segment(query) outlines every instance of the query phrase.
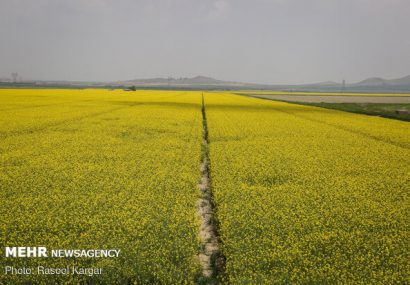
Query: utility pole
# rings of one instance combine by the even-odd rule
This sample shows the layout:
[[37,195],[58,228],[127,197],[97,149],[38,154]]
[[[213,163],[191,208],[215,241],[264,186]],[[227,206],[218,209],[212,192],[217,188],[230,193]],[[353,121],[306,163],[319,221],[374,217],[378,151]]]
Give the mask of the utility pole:
[[18,75],[18,73],[14,72],[10,75],[12,76],[13,83],[17,83]]

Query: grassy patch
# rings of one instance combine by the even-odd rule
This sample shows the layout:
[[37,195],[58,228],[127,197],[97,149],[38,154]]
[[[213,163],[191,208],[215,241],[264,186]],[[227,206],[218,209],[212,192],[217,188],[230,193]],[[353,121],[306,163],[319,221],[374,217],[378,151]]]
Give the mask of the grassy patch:
[[396,104],[374,103],[314,103],[296,102],[299,104],[322,107],[330,109],[334,109],[344,111],[369,115],[378,116],[395,119],[406,121],[410,121],[410,114],[397,114],[395,110],[406,110],[410,111],[410,104]]

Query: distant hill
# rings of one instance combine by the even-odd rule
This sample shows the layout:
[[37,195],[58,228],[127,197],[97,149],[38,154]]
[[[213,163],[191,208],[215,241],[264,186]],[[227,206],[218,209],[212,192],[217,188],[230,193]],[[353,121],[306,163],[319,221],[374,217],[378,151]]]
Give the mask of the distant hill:
[[354,84],[351,85],[354,86],[410,86],[410,75],[408,75],[408,76],[396,79],[393,79],[389,80],[377,77],[369,78]]
[[[197,76],[190,78],[185,77],[183,78],[158,78],[138,79],[123,81],[111,82],[112,85],[130,86],[134,85],[138,86],[217,86],[255,88],[263,88],[261,89],[270,88],[295,88],[312,89],[324,88],[329,89],[342,87],[341,83],[330,81],[309,84],[293,85],[279,85],[257,84],[228,81],[224,81],[204,76]],[[394,79],[389,80],[377,77],[369,78],[359,82],[350,84],[346,84],[346,87],[351,88],[378,88],[380,87],[385,88],[405,86],[410,86],[410,75],[402,78]]]
[[4,88],[9,87],[38,87],[85,88],[89,87],[106,88],[122,88],[134,86],[138,88],[169,89],[187,89],[210,90],[268,90],[291,91],[339,92],[396,92],[400,93],[405,92],[410,92],[410,75],[400,78],[390,80],[377,77],[369,78],[356,83],[347,84],[344,86],[340,83],[328,81],[310,84],[288,85],[259,84],[220,80],[213,78],[199,75],[194,77],[166,78],[157,78],[137,79],[121,81],[107,82],[59,81],[29,80],[13,83],[11,79],[4,78],[0,79],[0,87]]
[[343,84],[331,81],[324,81],[326,82],[321,82],[310,84],[305,85],[308,86],[319,86],[317,87],[322,86],[340,86]]
[[400,86],[398,85],[402,86],[403,85],[410,86],[410,75],[397,79],[389,80],[389,82],[388,80],[389,84]]
[[165,78],[160,78],[138,79],[124,81],[112,82],[112,84],[119,85],[129,86],[134,85],[139,85],[162,86],[166,86],[170,85],[175,86],[183,85],[184,86],[191,85],[196,86],[200,85],[233,86],[238,86],[255,85],[253,84],[249,84],[238,82],[224,81],[215,79],[210,77],[202,76],[197,76],[190,78],[185,77],[183,78],[171,78],[173,77]]
[[376,77],[372,77],[374,78],[369,78],[354,84],[350,84],[356,86],[382,86],[387,85],[387,81],[389,81],[382,78]]

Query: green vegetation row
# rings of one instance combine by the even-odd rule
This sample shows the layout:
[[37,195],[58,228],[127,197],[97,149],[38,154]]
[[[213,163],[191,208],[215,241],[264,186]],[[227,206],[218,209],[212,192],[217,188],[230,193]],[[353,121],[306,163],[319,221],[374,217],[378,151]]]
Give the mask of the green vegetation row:
[[[406,121],[410,121],[410,104],[401,104],[379,103],[323,103],[325,102],[317,103],[311,103],[297,102],[297,104],[320,107],[356,113],[374,116],[378,116],[388,118],[401,120]],[[399,110],[407,110],[409,113],[401,113],[396,111]]]

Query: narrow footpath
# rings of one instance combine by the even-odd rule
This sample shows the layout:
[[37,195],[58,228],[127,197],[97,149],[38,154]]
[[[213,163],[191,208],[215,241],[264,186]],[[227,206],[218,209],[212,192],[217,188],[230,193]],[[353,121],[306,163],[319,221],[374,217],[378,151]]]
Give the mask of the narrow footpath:
[[220,243],[218,235],[218,224],[216,216],[212,193],[210,173],[209,145],[208,130],[205,106],[204,96],[202,93],[202,119],[203,129],[202,152],[200,168],[201,178],[199,185],[200,194],[197,211],[200,218],[201,223],[199,232],[199,236],[201,241],[201,249],[198,255],[202,269],[202,284],[218,284],[220,280],[224,270],[225,259],[220,250]]

